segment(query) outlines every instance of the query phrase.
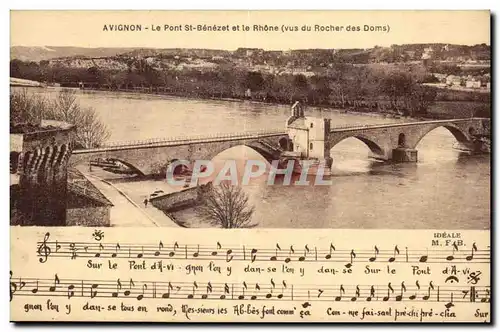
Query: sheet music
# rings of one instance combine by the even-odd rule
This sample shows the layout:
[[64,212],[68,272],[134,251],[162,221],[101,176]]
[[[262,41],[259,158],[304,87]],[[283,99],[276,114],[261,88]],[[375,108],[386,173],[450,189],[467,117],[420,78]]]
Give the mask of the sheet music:
[[344,230],[330,237],[315,231],[290,231],[280,244],[276,242],[279,231],[269,230],[229,237],[223,231],[204,230],[203,242],[181,241],[183,232],[178,230],[160,231],[153,235],[145,229],[124,230],[106,229],[54,229],[12,228],[12,260],[10,280],[11,304],[13,319],[86,320],[92,314],[92,320],[121,321],[399,321],[423,322],[472,321],[484,322],[490,320],[490,247],[488,231],[453,232],[431,231],[378,231]]

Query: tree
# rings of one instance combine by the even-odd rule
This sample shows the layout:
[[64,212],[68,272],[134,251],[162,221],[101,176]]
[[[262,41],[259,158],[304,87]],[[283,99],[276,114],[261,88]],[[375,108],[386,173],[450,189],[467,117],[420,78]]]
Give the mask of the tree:
[[243,85],[245,89],[249,89],[252,91],[259,91],[263,89],[264,82],[264,78],[260,72],[255,72],[249,71],[251,72],[248,72],[243,83]]
[[391,107],[395,110],[400,110],[400,101],[407,102],[415,86],[415,81],[414,83],[410,76],[403,72],[392,72],[381,80],[380,85],[380,92],[386,95],[389,99],[391,103]]
[[98,118],[97,114],[93,108],[81,108],[76,99],[76,91],[64,89],[60,91],[54,103],[53,112],[47,115],[48,119],[63,121],[76,125],[76,144],[84,148],[98,147],[108,139],[110,134],[107,128]]
[[249,228],[257,226],[250,222],[254,211],[254,207],[249,205],[247,194],[238,186],[234,186],[227,182],[224,182],[216,187],[213,187],[200,194],[201,200],[201,204],[197,209],[197,214],[202,218],[221,228]]
[[10,123],[11,131],[18,125],[24,125],[39,126],[43,117],[43,115],[47,109],[47,101],[39,95],[33,94],[28,94],[27,89],[24,89],[20,91],[11,90],[10,99]]
[[[25,109],[34,109],[37,111],[44,111],[40,118],[52,120],[62,121],[76,125],[76,136],[75,143],[77,147],[86,148],[98,147],[109,138],[109,132],[107,128],[99,119],[93,108],[81,108],[76,99],[76,93],[74,90],[62,89],[59,93],[55,100],[51,102],[44,101],[41,103],[32,97],[31,106]],[[13,97],[11,95],[11,102]],[[11,109],[12,111],[12,102]]]

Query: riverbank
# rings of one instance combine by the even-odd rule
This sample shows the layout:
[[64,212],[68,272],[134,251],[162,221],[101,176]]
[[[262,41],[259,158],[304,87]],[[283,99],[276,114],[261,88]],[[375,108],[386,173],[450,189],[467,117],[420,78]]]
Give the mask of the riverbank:
[[[148,88],[141,89],[117,89],[95,88],[80,88],[79,90],[86,92],[98,92],[121,93],[126,93],[149,96],[162,96],[179,98],[204,101],[202,100],[220,101],[244,103],[248,103],[273,106],[274,105],[285,106],[289,106],[292,104],[277,102],[271,102],[263,100],[244,98],[233,98],[217,97],[186,93],[179,93],[160,91]],[[372,116],[386,118],[416,120],[441,119],[450,118],[453,117],[437,117],[430,114],[427,116],[416,117],[406,116],[396,112],[388,110],[383,110],[371,111],[364,107],[354,108],[356,107],[341,107],[337,105],[322,104],[307,105],[322,110],[336,111],[335,112],[355,115]],[[71,87],[61,87],[64,88],[73,88]]]
[[[416,116],[408,116],[389,108],[387,103],[376,101],[371,102],[362,100],[344,103],[337,102],[327,103],[313,103],[308,106],[347,114],[369,116],[379,116],[385,118],[412,120],[432,120],[471,117],[481,114],[482,118],[490,109],[490,104],[476,101],[463,101],[443,100],[436,101],[428,106],[427,113]],[[208,100],[247,103],[252,103],[264,105],[292,105],[278,101],[271,101],[254,98],[248,98],[220,97],[210,96],[188,92],[178,92],[170,91],[166,88],[151,88],[119,89],[99,88],[93,87],[91,88],[80,88],[81,91],[86,91],[107,92],[114,93],[118,92],[154,96],[164,96],[197,100]]]

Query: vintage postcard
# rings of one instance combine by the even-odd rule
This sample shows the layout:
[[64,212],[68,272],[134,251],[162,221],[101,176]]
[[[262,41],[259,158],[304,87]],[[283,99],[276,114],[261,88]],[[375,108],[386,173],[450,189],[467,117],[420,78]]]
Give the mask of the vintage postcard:
[[12,321],[208,322],[472,322],[490,323],[491,123],[491,70],[490,11],[11,11],[10,80],[10,316]]

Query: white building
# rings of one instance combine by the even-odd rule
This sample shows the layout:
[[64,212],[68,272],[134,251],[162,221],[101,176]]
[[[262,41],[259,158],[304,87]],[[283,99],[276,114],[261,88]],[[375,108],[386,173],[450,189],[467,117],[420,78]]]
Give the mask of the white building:
[[292,107],[290,116],[287,121],[287,128],[288,134],[293,144],[293,152],[300,154],[300,158],[305,158],[322,160],[329,156],[329,148],[328,144],[325,140],[328,136],[330,129],[330,119],[307,117],[304,114],[304,108],[297,101]]

